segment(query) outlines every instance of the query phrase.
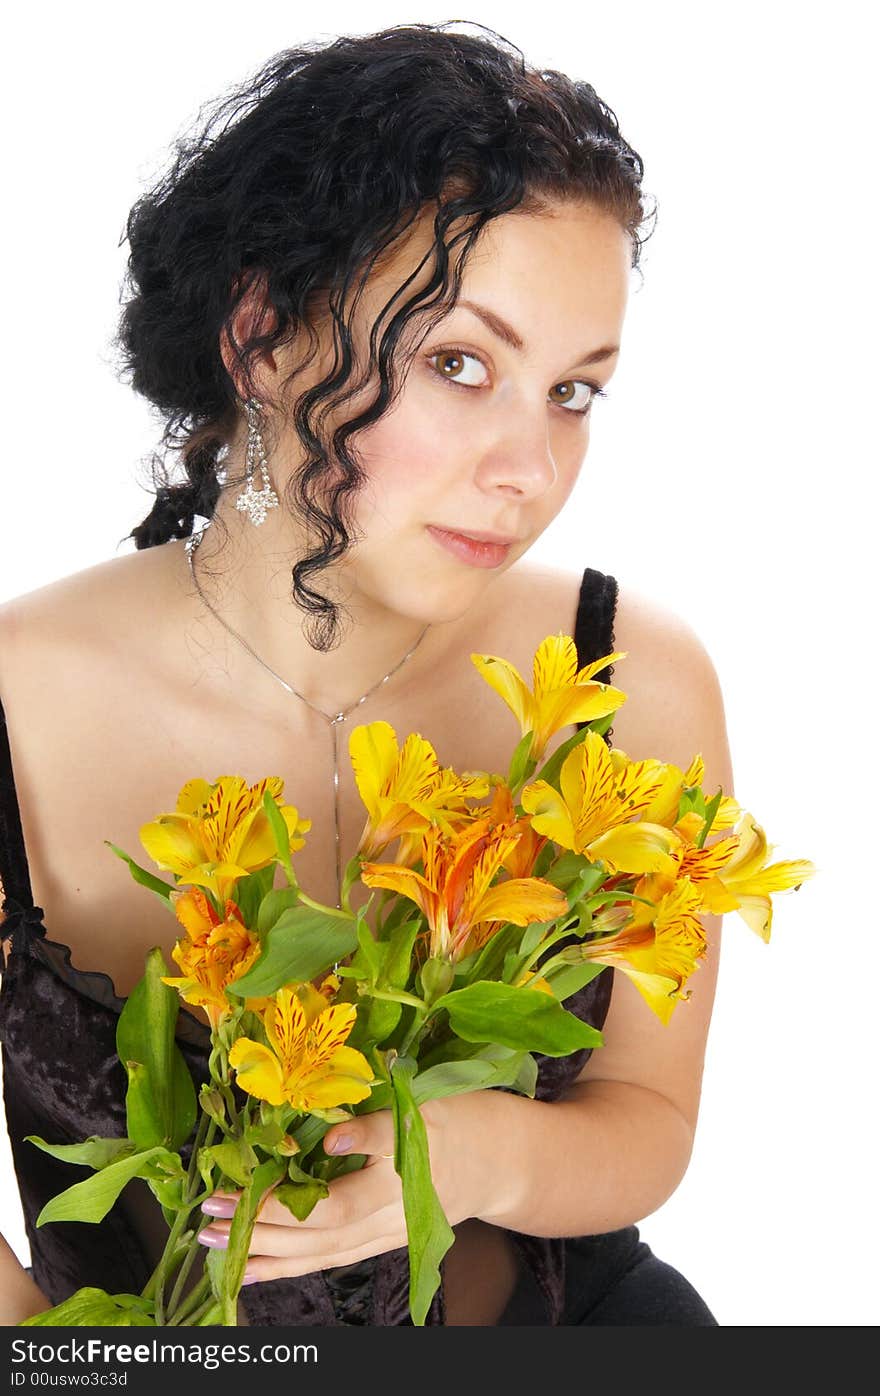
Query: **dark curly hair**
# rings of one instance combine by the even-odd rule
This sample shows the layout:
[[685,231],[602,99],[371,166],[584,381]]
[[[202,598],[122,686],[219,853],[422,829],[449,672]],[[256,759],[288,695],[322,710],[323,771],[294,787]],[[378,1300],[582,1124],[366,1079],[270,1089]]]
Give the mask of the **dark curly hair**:
[[[309,578],[350,549],[351,503],[365,477],[349,439],[387,412],[403,385],[398,342],[412,316],[437,309],[424,334],[456,303],[466,260],[486,223],[507,211],[538,211],[548,199],[585,199],[617,217],[632,239],[632,265],[637,265],[648,221],[641,190],[642,160],[620,135],[616,117],[588,83],[528,67],[520,50],[484,25],[480,36],[451,31],[444,25],[413,24],[283,51],[269,60],[255,76],[199,113],[197,133],[177,142],[172,166],[130,211],[125,234],[130,248],[123,309],[116,341],[124,377],[155,406],[164,421],[162,445],[181,459],[186,478],[175,483],[161,456],[152,457],[156,500],[147,518],[128,535],[140,550],[192,534],[196,515],[210,520],[219,498],[224,456],[241,420],[241,398],[220,354],[225,331],[247,386],[252,358],[305,332],[314,353],[317,322],[331,320],[336,363],[327,377],[299,396],[292,417],[307,459],[290,480],[287,502],[315,532],[320,545],[292,566],[292,599],[315,619],[308,643],[325,652],[338,642],[338,607],[309,584]],[[380,316],[372,327],[363,378],[353,384],[352,312],[369,273],[429,202],[436,206],[430,279],[394,312],[377,344]],[[245,343],[235,344],[232,317],[257,277],[272,314]],[[378,371],[378,386],[370,406],[324,438],[324,417],[370,382]],[[465,229],[445,240],[451,224]]]

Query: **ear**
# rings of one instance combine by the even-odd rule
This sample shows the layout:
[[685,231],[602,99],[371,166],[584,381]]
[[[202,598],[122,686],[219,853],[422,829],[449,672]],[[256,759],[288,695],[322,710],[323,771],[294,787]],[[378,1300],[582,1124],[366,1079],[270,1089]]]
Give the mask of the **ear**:
[[278,367],[274,354],[267,349],[250,359],[250,383],[246,374],[240,346],[245,345],[256,336],[269,333],[277,327],[277,315],[269,300],[266,274],[258,268],[243,273],[234,282],[234,294],[240,298],[231,320],[231,337],[225,325],[220,331],[220,352],[224,365],[234,384],[238,396],[243,400],[253,395],[263,400],[270,398]]

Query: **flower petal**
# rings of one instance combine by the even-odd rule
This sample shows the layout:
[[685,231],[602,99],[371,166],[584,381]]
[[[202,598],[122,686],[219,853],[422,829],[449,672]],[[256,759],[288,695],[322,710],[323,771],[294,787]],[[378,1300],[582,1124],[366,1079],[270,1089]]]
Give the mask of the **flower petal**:
[[519,722],[523,735],[533,728],[535,708],[532,695],[515,667],[506,660],[497,656],[472,653],[470,657],[478,671],[488,684],[497,692],[514,714]]
[[360,796],[372,820],[380,814],[379,798],[384,792],[396,767],[398,758],[398,744],[396,734],[392,726],[383,720],[357,726],[352,732],[349,739],[349,753],[355,779]]
[[165,814],[142,826],[139,832],[140,841],[148,854],[159,867],[183,876],[192,868],[201,864],[205,859],[205,849],[199,837],[200,825],[187,815]]
[[605,832],[589,844],[588,855],[591,859],[600,859],[608,865],[610,872],[645,873],[659,872],[674,878],[679,864],[672,854],[681,847],[681,842],[675,832],[660,825],[652,824],[640,820],[633,823],[620,825]]
[[556,690],[570,687],[575,683],[578,667],[578,657],[576,643],[572,636],[561,632],[546,637],[541,641],[534,655],[533,668],[533,692],[536,704],[540,706],[544,698]]
[[277,1058],[266,1046],[247,1038],[239,1038],[233,1044],[229,1054],[229,1063],[235,1069],[238,1085],[248,1093],[275,1105],[282,1105],[287,1098],[283,1089],[281,1068]]

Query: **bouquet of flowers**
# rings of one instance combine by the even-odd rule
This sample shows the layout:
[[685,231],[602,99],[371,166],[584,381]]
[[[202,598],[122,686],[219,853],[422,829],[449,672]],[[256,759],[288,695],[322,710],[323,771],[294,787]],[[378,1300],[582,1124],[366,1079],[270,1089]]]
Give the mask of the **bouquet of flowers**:
[[[538,1053],[559,1056],[602,1045],[601,1034],[565,1009],[566,1000],[611,965],[631,978],[650,1008],[667,1023],[707,946],[698,914],[737,911],[765,941],[770,939],[771,893],[797,887],[816,870],[808,860],[768,862],[772,848],[755,819],[720,789],[706,799],[699,754],[685,771],[660,759],[632,760],[602,737],[627,695],[593,676],[626,652],[611,653],[579,669],[574,639],[561,633],[544,638],[535,655],[532,688],[504,658],[474,654],[477,670],[514,713],[522,730],[506,774],[443,768],[429,740],[412,732],[400,748],[391,725],[379,720],[353,729],[348,747],[366,818],[358,849],[346,867],[338,908],[317,903],[298,882],[294,861],[312,824],[283,799],[283,781],[272,775],[250,786],[238,776],[188,780],[173,810],[142,826],[141,843],[171,883],[144,869],[111,843],[137,882],[159,897],[180,923],[172,976],[157,947],[119,1017],[116,1049],[127,1074],[126,1136],[58,1145],[30,1136],[39,1149],[94,1171],[46,1204],[37,1222],[102,1220],[131,1179],[144,1179],[161,1206],[170,1232],[160,1261],[140,1296],[88,1288],[27,1322],[32,1325],[234,1325],[253,1227],[268,1192],[301,1221],[327,1193],[331,1180],[365,1163],[362,1155],[334,1158],[321,1147],[328,1128],[351,1115],[390,1107],[407,1229],[412,1320],[422,1325],[440,1281],[439,1264],[454,1239],[434,1188],[420,1104],[445,1095],[498,1087],[534,1095]],[[198,1092],[174,1037],[180,999],[204,1009],[210,1022],[209,1076]],[[238,1192],[226,1250],[203,1251],[201,1204],[219,1188]],[[545,758],[553,734],[579,722],[585,725]],[[371,890],[368,901],[353,911],[350,896],[356,882]]]

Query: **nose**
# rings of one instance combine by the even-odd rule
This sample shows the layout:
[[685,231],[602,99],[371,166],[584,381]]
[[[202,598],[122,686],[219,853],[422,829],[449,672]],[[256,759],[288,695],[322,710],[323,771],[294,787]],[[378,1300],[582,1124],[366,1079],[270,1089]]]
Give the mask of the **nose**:
[[476,477],[479,487],[488,493],[514,496],[526,500],[540,498],[554,486],[559,475],[551,447],[546,415],[539,421],[528,417],[526,413],[508,412],[500,430],[485,446],[478,463]]

